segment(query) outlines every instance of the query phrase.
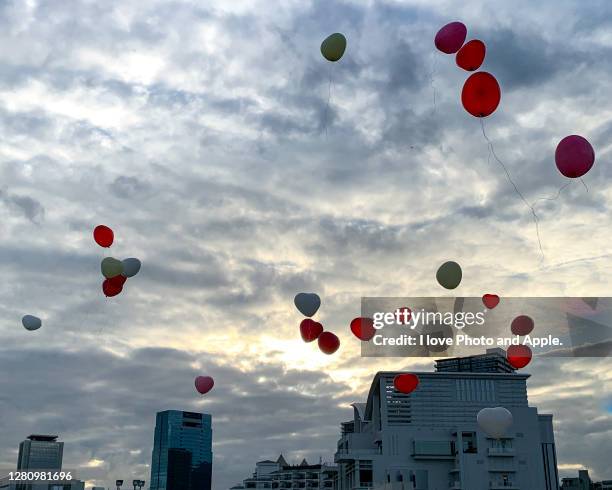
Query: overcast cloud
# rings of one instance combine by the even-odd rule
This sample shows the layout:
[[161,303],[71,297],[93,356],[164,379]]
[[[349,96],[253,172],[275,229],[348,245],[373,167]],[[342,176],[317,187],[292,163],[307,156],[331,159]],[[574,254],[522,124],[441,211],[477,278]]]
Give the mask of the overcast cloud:
[[[363,359],[347,325],[359,312],[361,295],[440,295],[434,274],[441,261],[457,260],[465,272],[459,295],[609,296],[611,184],[611,150],[612,4],[605,1],[487,2],[425,1],[109,1],[15,0],[0,3],[0,402],[0,468],[16,464],[18,443],[31,433],[57,433],[66,444],[64,461],[90,484],[110,486],[116,478],[148,480],[155,412],[170,408],[211,412],[214,430],[214,490],[222,490],[250,475],[257,459],[276,458],[281,450],[289,461],[332,459],[341,422],[351,417],[350,402],[364,400],[376,370],[415,367],[432,370],[432,361]],[[588,467],[595,478],[611,478],[608,455],[612,453],[612,378],[608,359],[538,359],[529,368],[530,403],[553,415],[561,475]],[[531,216],[488,153],[479,122],[464,111],[458,99],[465,76],[450,57],[434,51],[433,38],[439,26],[458,18],[467,24],[470,38],[482,38],[489,46],[484,68],[498,76],[503,92],[500,108],[484,122],[487,134],[528,201],[555,194],[566,181],[554,168],[554,148],[563,136],[578,133],[592,141],[598,159],[582,185],[574,181],[557,200],[537,203],[544,260],[541,256]],[[100,290],[99,262],[104,253],[92,241],[91,230],[102,222],[116,230],[112,255],[141,257],[144,267],[117,298],[105,299]],[[293,296],[300,291],[316,291],[323,297],[320,320],[342,340],[340,353],[328,358],[300,340]],[[331,68],[318,53],[321,40],[336,30],[347,34],[346,56]],[[215,391],[202,399],[194,394],[193,377],[201,373],[216,377]],[[43,329],[26,333],[19,320],[26,313],[42,316]]]

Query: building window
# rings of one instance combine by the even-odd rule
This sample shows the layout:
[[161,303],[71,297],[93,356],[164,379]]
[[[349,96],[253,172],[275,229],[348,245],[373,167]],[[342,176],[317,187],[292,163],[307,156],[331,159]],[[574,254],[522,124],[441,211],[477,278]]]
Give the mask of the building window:
[[477,442],[476,433],[472,432],[462,432],[463,453],[470,453],[474,454],[478,452],[477,447]]
[[495,401],[495,384],[493,380],[487,379],[457,379],[456,382],[457,400],[461,401]]
[[363,460],[359,462],[359,478],[361,486],[369,487],[373,485],[373,480],[372,461],[367,461]]
[[496,440],[491,440],[491,448],[498,449],[512,449],[512,440],[508,439],[494,439]]

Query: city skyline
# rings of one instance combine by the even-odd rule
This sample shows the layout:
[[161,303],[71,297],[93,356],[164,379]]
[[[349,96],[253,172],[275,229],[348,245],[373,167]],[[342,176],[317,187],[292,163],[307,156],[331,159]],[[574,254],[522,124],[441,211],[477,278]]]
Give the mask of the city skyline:
[[[361,297],[438,297],[446,293],[435,280],[438,267],[450,259],[462,265],[463,279],[453,295],[479,298],[487,292],[502,297],[609,297],[612,189],[609,183],[612,127],[609,82],[612,77],[611,3],[597,0],[526,1],[319,0],[151,0],[65,1],[29,0],[0,3],[0,271],[0,468],[16,465],[19,441],[31,433],[59,434],[65,442],[64,460],[95,484],[112,488],[115,478],[150,480],[151,433],[156,410],[176,409],[211,414],[215,423],[213,490],[224,490],[250,471],[262,453],[273,459],[281,452],[292,461],[332,460],[339,421],[345,420],[354,400],[365,400],[376,371],[431,371],[433,359],[363,358],[349,323],[360,314]],[[587,466],[594,481],[606,479],[612,447],[612,378],[608,358],[534,359],[526,369],[530,404],[553,416],[561,478]],[[483,121],[487,136],[528,202],[555,195],[567,184],[555,201],[537,201],[542,255],[531,215],[490,153],[480,122],[461,107],[461,88],[468,74],[457,68],[454,57],[437,52],[433,40],[439,28],[455,19],[466,23],[469,37],[486,41],[487,53],[483,69],[495,74],[503,94],[498,110]],[[299,292],[317,292],[323,301],[315,319],[340,338],[340,349],[330,357],[302,341],[293,297]],[[555,167],[555,146],[568,134],[582,134],[593,144],[597,160],[583,181],[565,179]],[[104,256],[139,257],[143,268],[118,297],[104,298],[99,265]],[[320,54],[321,41],[334,32],[344,32],[348,45],[343,59],[331,66]],[[95,244],[91,231],[101,223],[115,230],[115,243],[107,252]],[[195,376],[213,376],[215,387],[203,398],[193,389]],[[42,327],[29,332],[20,323],[26,313],[42,318]]]
[[[211,443],[215,441],[211,438],[212,432],[212,421],[210,415],[179,410],[166,410],[157,412],[155,425],[154,440],[151,446],[152,459],[155,464],[151,466],[150,484],[145,487],[152,490],[165,490],[166,486],[161,483],[161,477],[166,478],[169,473],[167,469],[170,465],[170,452],[174,449],[182,450],[189,454],[189,459],[186,464],[188,468],[192,467],[192,453],[198,460],[212,460]],[[462,359],[470,360],[469,369],[465,369],[469,364],[463,363],[457,363],[457,358],[443,358],[436,360],[435,371],[431,372],[416,372],[421,379],[421,383],[427,385],[435,380],[449,377],[452,379],[466,378],[468,383],[482,383],[481,379],[493,379],[497,383],[507,378],[508,380],[516,378],[519,382],[525,383],[531,376],[527,373],[522,372],[518,373],[516,369],[509,365],[504,356],[504,351],[500,349],[491,349],[483,354]],[[544,460],[551,464],[556,464],[557,459],[554,436],[552,427],[553,415],[537,415],[537,409],[530,406],[526,412],[522,405],[527,403],[528,393],[516,388],[509,391],[509,385],[501,389],[501,393],[506,397],[501,399],[494,393],[500,390],[499,386],[495,390],[495,384],[484,384],[465,387],[457,386],[457,400],[463,400],[463,403],[478,400],[486,406],[498,406],[513,407],[525,416],[529,417],[528,410],[536,413],[539,425],[545,424],[547,427],[541,427],[536,431],[541,434],[550,434],[552,447],[545,450],[547,455]],[[59,461],[57,468],[62,469],[62,456],[64,443],[57,441],[58,435],[31,435],[19,444],[19,456],[16,468],[43,468],[41,461]],[[321,473],[334,469],[344,471],[342,464],[347,462],[347,455],[357,454],[364,450],[357,447],[344,447],[345,434],[363,431],[362,427],[372,422],[365,422],[364,415],[366,408],[366,403],[351,403],[355,416],[355,420],[338,424],[342,427],[342,436],[337,449],[333,450],[335,463],[326,462],[323,466],[319,463]],[[278,488],[273,486],[264,486],[263,481],[268,481],[265,476],[278,469],[289,471],[289,467],[295,471],[309,471],[313,472],[318,467],[307,463],[304,457],[301,463],[292,464],[288,463],[282,454],[275,462],[270,460],[257,460],[256,479],[244,479],[244,486],[231,485],[232,489],[245,488]],[[378,372],[373,380],[368,402],[372,411],[372,394],[376,395],[377,391],[385,392],[382,379],[386,379],[387,385],[396,373]],[[473,415],[474,420],[466,422],[464,411],[460,410],[461,414],[456,417],[458,421],[462,421],[463,428],[472,430],[476,427],[475,416]],[[532,436],[532,432],[526,425],[519,434],[522,439],[527,436],[528,440],[520,441],[526,448],[534,446],[529,441]],[[366,461],[370,480],[373,481],[374,475],[380,476],[380,469],[370,460]],[[412,412],[411,418],[428,417],[434,420],[438,415],[432,412],[425,416],[426,411],[422,413],[422,406],[419,412]],[[181,480],[173,479],[173,490],[190,490],[191,488],[188,483],[183,488]],[[524,422],[522,418],[515,418],[512,431],[515,431],[522,428]],[[440,427],[436,426],[437,433],[434,438],[444,438],[444,424]],[[422,481],[423,470],[419,469],[414,474],[419,482],[428,480],[426,476]],[[522,465],[526,463],[525,455],[520,451],[516,453]],[[554,470],[546,470],[558,475],[556,481],[560,486],[561,478]],[[426,451],[426,443],[418,443],[423,447],[418,451]],[[392,464],[393,457],[386,456],[389,462],[380,464]],[[346,476],[342,472],[342,476],[333,477],[345,481]],[[473,446],[478,448],[482,442],[478,443],[474,438]],[[400,402],[405,403],[405,396],[399,395]],[[248,481],[259,482],[256,486],[252,486]],[[421,431],[417,421],[414,430]],[[549,490],[556,490],[556,486],[545,487]],[[28,444],[37,444],[41,447],[32,447]],[[382,411],[376,420],[383,418]],[[424,435],[420,431],[418,436],[422,439]],[[462,437],[465,438],[467,433],[462,431]],[[162,455],[165,459],[163,465],[161,464]],[[425,456],[419,456],[420,459],[429,459]],[[101,488],[114,488],[112,485]],[[534,460],[532,455],[526,459]],[[175,459],[175,465],[181,462]],[[322,463],[323,458],[319,455],[319,459]],[[422,396],[430,398],[431,394]],[[465,444],[460,442],[458,448]],[[449,413],[445,413],[444,417],[448,417]],[[544,447],[551,445],[542,443]],[[409,471],[412,479],[413,471]],[[432,386],[425,390],[431,391]],[[32,461],[32,466],[26,463]],[[547,482],[552,477],[548,475]],[[399,416],[395,415],[393,421]],[[460,391],[468,389],[472,391]],[[385,419],[391,416],[385,415]],[[89,486],[101,486],[93,484]],[[364,459],[363,453],[360,458]],[[54,467],[50,465],[47,469]],[[341,486],[340,490],[346,488]],[[49,453],[52,449],[53,454]],[[414,451],[417,451],[416,445]],[[129,487],[129,480],[127,486]]]

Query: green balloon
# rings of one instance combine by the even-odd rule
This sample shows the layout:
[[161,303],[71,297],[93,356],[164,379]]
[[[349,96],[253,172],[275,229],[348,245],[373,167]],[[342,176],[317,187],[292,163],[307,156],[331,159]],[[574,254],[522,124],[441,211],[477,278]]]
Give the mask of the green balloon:
[[347,44],[346,38],[343,34],[339,33],[334,33],[326,38],[321,45],[321,53],[328,61],[335,62],[341,59],[345,51]]
[[122,262],[112,257],[107,257],[102,260],[101,265],[101,271],[104,277],[109,278],[115,277],[123,273],[124,268]]
[[448,261],[441,265],[438,270],[436,276],[437,280],[441,286],[447,289],[455,289],[460,283],[462,279],[462,270],[459,264],[453,261]]

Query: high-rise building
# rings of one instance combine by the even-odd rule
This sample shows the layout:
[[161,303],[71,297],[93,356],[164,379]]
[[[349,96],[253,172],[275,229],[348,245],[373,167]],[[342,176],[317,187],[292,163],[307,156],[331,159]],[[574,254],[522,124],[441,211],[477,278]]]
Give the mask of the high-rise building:
[[[31,435],[19,444],[17,470],[32,474],[36,472],[45,474],[62,471],[64,442],[57,442],[58,436],[52,435]],[[71,477],[60,481],[54,480],[20,480],[10,479],[8,475],[0,475],[0,490],[84,490],[84,482],[75,478],[70,470]]]
[[211,416],[207,414],[170,410],[157,413],[152,456],[150,490],[210,490],[212,475],[212,437]]
[[[353,419],[342,424],[335,460],[339,465],[336,489],[353,490],[368,488],[391,490],[495,490],[559,490],[552,415],[539,414],[537,408],[528,406],[526,383],[529,374],[518,373],[506,362],[504,350],[490,349],[487,354],[460,359],[443,359],[436,362],[436,372],[417,372],[420,382],[418,388],[410,394],[403,394],[394,389],[393,381],[398,372],[378,372],[373,380],[366,403],[353,403]],[[481,431],[475,420],[481,408],[503,406],[513,414],[513,424],[504,438],[494,440]]]
[[332,490],[334,482],[337,476],[338,466],[322,463],[311,465],[305,459],[298,465],[289,465],[282,455],[275,461],[266,460],[256,463],[256,469],[252,476],[244,480],[242,484],[235,486],[229,490],[255,489],[259,490],[266,489],[299,489],[322,490]]
[[21,442],[19,447],[18,464],[17,469],[22,470],[54,470],[58,471],[62,468],[63,449],[64,443],[57,441],[58,436],[52,435],[30,435],[27,439]]

